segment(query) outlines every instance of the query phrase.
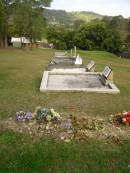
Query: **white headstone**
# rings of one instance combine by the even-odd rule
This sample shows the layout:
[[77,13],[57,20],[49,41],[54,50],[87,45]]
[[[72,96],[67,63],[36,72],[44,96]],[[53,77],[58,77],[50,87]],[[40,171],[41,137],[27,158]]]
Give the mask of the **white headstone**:
[[78,53],[75,63],[75,65],[82,65],[82,59],[79,55]]

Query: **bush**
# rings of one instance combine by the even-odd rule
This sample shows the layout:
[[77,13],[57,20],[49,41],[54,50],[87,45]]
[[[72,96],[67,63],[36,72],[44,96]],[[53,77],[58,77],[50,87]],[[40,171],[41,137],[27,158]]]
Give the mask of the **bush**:
[[67,50],[67,46],[65,42],[58,40],[56,44],[55,43],[55,48],[58,49],[63,50]]
[[74,47],[74,37],[75,33],[74,31],[70,31],[64,28],[65,29],[61,28],[63,29],[56,27],[58,28],[49,28],[47,34],[47,38],[49,42],[54,44],[55,48],[60,49],[70,49]]
[[116,52],[120,51],[121,47],[121,40],[118,33],[116,33],[109,29],[109,28],[105,23],[101,22],[99,24],[99,22],[97,23],[90,23],[89,25],[81,27],[80,29],[77,33],[75,37],[75,40],[76,46],[80,48],[80,49],[89,50],[106,50],[110,52],[116,53]]

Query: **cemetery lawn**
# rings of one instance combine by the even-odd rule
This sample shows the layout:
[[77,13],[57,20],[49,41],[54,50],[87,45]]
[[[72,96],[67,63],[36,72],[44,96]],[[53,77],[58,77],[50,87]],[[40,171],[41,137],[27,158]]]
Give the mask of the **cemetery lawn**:
[[[122,59],[110,53],[101,51],[79,51],[80,55],[84,58],[84,63],[87,64],[92,58],[97,63],[96,71],[102,71],[105,66],[108,65],[114,70],[114,82],[120,90],[120,95],[101,94],[80,92],[73,92],[64,93],[66,92],[53,93],[55,92],[40,93],[39,90],[43,72],[47,66],[53,55],[53,51],[49,50],[26,50],[8,49],[6,50],[0,50],[0,119],[4,119],[15,116],[15,112],[20,110],[29,111],[34,111],[35,107],[41,105],[42,107],[53,108],[58,112],[79,115],[87,115],[96,117],[104,117],[108,116],[114,112],[119,112],[125,110],[130,110],[130,60],[126,59]],[[130,141],[124,141],[124,143],[120,145],[110,143],[109,145],[97,140],[88,140],[84,142],[73,141],[69,143],[57,142],[52,139],[33,140],[29,137],[18,134],[11,131],[4,131],[0,126],[0,173],[111,173],[109,172],[120,173],[129,172],[128,167],[130,163]]]

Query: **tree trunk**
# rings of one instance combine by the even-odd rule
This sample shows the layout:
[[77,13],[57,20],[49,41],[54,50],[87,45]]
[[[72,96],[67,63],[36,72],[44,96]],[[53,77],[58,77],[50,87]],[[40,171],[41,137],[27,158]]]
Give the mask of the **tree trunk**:
[[3,39],[4,38],[0,37],[0,48],[4,48],[4,44]]
[[30,42],[30,48],[32,51],[33,46],[33,42],[31,37]]
[[4,47],[7,48],[8,46],[8,42],[7,35],[5,35],[4,38]]

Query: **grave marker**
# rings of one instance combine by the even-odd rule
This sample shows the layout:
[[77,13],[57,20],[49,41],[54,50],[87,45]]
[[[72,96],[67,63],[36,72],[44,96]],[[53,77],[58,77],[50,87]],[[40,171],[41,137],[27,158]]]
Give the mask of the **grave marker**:
[[112,69],[110,67],[106,66],[103,71],[102,74],[102,75],[107,79],[110,74],[112,71]]
[[94,71],[95,69],[95,62],[92,60],[91,60],[86,67],[86,70],[89,71]]

